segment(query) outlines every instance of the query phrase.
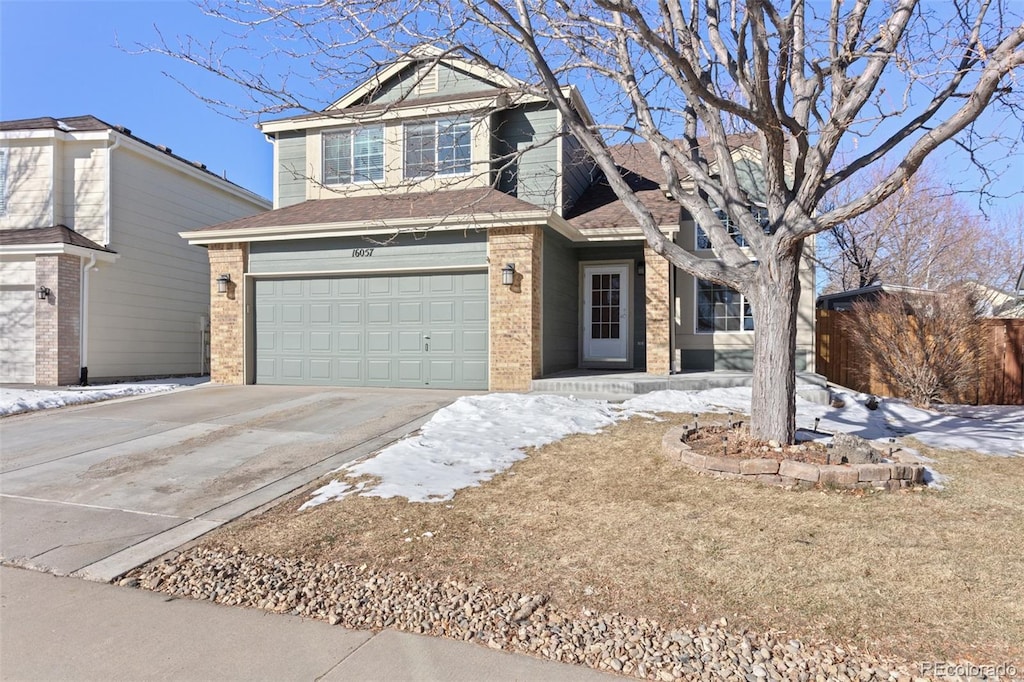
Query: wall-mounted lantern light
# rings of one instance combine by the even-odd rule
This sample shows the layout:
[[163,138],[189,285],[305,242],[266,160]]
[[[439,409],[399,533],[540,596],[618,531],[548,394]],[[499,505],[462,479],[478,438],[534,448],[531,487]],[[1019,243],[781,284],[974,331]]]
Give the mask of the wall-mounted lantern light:
[[48,300],[48,299],[52,292],[50,288],[44,286],[40,286],[37,290],[37,296],[39,300]]
[[515,272],[515,265],[512,263],[508,263],[501,269],[502,279],[502,284],[506,286],[511,286],[514,284]]
[[637,276],[645,276],[645,261],[641,260],[637,262],[636,268],[636,272]]
[[219,294],[226,294],[228,291],[228,287],[231,282],[230,274],[225,273],[220,275],[219,275],[216,281],[217,283],[217,290]]

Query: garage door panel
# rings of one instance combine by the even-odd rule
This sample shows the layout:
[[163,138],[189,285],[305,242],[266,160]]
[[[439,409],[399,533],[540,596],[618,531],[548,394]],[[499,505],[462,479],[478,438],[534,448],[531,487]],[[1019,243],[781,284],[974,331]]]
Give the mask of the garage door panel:
[[361,309],[360,304],[339,304],[337,308],[338,316],[338,323],[345,324],[360,325],[362,320]]
[[368,374],[367,379],[371,382],[390,382],[392,376],[390,360],[375,360],[371,359],[367,361]]
[[423,335],[417,331],[409,332],[400,331],[398,334],[398,349],[400,353],[419,354],[423,351]]
[[286,380],[301,380],[304,376],[303,360],[296,358],[283,358],[280,362],[281,377]]
[[362,334],[359,332],[350,332],[346,331],[337,333],[338,345],[337,350],[342,353],[351,353],[362,354]]
[[310,324],[332,324],[331,313],[332,306],[328,303],[319,303],[315,304],[310,304]]
[[391,303],[367,303],[367,320],[368,324],[381,325],[388,325],[392,323]]
[[315,359],[311,358],[309,361],[309,374],[311,379],[321,381],[329,381],[332,375],[331,368],[331,360],[326,358],[322,359]]
[[294,324],[301,325],[304,321],[304,315],[303,317],[304,307],[302,304],[294,303],[289,304],[283,304],[280,308],[281,318],[281,322],[285,324]]
[[305,349],[303,344],[305,333],[301,331],[290,331],[281,333],[281,349],[286,352],[301,352]]
[[309,333],[309,350],[313,353],[329,353],[332,349],[332,334],[328,331],[317,331]]
[[478,301],[466,300],[461,302],[462,314],[462,321],[465,323],[487,323],[487,306],[485,301]]
[[392,347],[391,343],[392,333],[389,331],[381,331],[379,332],[368,332],[366,336],[367,340],[367,353],[390,353]]
[[483,389],[487,387],[487,278],[485,273],[448,273],[424,275],[391,275],[256,281],[255,330],[257,381],[261,383],[392,386],[428,386]]
[[309,295],[312,297],[331,297],[333,292],[332,281],[328,279],[314,279],[309,281]]
[[484,354],[487,350],[487,333],[483,331],[471,331],[465,330],[460,333],[461,341],[461,348],[463,352]]
[[431,336],[431,352],[442,353],[451,353],[455,351],[455,331],[450,330],[444,331],[432,331]]
[[35,379],[35,321],[36,301],[35,292],[31,285],[8,285],[0,289],[0,355],[0,382],[32,383]]
[[424,316],[423,303],[419,301],[403,301],[398,303],[398,322],[403,325],[414,324],[422,324],[424,320]]

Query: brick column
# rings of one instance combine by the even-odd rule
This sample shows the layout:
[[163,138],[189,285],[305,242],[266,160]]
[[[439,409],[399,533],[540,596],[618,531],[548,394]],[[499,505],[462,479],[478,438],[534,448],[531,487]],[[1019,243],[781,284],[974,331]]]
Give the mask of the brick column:
[[[245,294],[244,287],[248,256],[248,243],[229,243],[225,244],[211,244],[208,249],[210,262],[210,302],[211,382],[224,384],[245,384]],[[218,293],[217,277],[226,272],[231,278],[226,295]]]
[[36,256],[36,287],[43,286],[51,290],[50,296],[45,300],[36,299],[35,333],[36,337],[36,354],[35,383],[42,385],[66,385],[80,383],[81,321],[81,262],[79,257],[65,254]]
[[[491,228],[488,234],[490,343],[489,358],[489,388],[494,391],[529,391],[531,379],[541,376],[541,321],[540,270],[543,233],[539,227]],[[501,270],[508,263],[514,263],[516,270],[514,284],[510,287],[502,284]]]
[[651,374],[662,375],[669,374],[671,367],[669,336],[672,328],[670,297],[670,265],[667,260],[653,251],[645,245],[644,253],[645,269],[646,362],[646,371]]

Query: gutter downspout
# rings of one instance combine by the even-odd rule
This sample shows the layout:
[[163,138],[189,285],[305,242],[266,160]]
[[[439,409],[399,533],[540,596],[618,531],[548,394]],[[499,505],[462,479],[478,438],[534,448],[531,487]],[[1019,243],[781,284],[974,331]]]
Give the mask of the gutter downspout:
[[80,310],[80,385],[88,386],[88,331],[89,273],[96,265],[96,255],[92,254],[87,262],[82,258],[83,262],[80,291],[81,291]]
[[105,218],[103,247],[109,247],[111,236],[111,210],[112,202],[111,198],[112,190],[112,164],[113,152],[122,144],[122,137],[112,132],[113,144],[107,147],[106,170]]
[[[96,257],[93,253],[87,262],[83,262],[80,289],[81,294],[80,309],[80,385],[84,386],[88,385],[88,361],[89,305],[89,273],[96,265]],[[112,163],[113,153],[122,143],[121,137],[112,132],[113,143],[106,148],[106,173],[104,231],[103,246],[108,248],[111,240],[112,172]]]

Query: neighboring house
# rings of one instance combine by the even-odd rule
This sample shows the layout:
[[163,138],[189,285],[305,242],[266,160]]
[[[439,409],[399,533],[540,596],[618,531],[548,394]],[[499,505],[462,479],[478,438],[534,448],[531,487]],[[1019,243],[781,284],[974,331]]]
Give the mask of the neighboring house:
[[[853,304],[859,301],[874,301],[884,294],[899,294],[910,298],[923,300],[946,295],[946,291],[880,283],[876,283],[865,287],[819,296],[816,305],[818,309],[839,311],[843,312],[852,310]],[[975,298],[977,314],[982,317],[1011,318],[1024,318],[1024,308],[1021,297],[1004,292],[994,287],[976,282],[966,282],[961,285]]]
[[[274,146],[274,211],[181,234],[189,243],[209,247],[211,278],[222,280],[223,294],[212,288],[212,378],[217,382],[470,388],[497,390],[528,390],[532,379],[578,368],[641,370],[662,375],[677,371],[751,368],[753,333],[751,310],[738,293],[693,280],[647,248],[640,229],[572,137],[556,108],[545,100],[520,94],[519,84],[504,73],[426,50],[384,69],[324,111],[261,124]],[[678,244],[715,258],[698,229],[659,188],[657,163],[643,147],[626,145],[614,149],[623,172]],[[813,369],[813,267],[804,270],[798,369]],[[737,143],[738,164],[756,178],[753,150]],[[582,116],[591,117],[577,90],[565,89]]]
[[268,201],[206,170],[202,164],[186,160],[91,115],[60,119],[42,118],[0,122],[0,381],[47,385],[68,384],[97,379],[198,374],[205,370],[205,336],[209,312],[209,263],[204,249],[184,244],[177,232],[255,214],[271,207]]
[[875,283],[864,287],[818,296],[816,302],[816,308],[824,310],[833,310],[843,312],[852,310],[854,303],[862,301],[874,301],[884,294],[903,295],[913,298],[923,298],[932,297],[940,294],[934,290],[907,286],[881,283]]

